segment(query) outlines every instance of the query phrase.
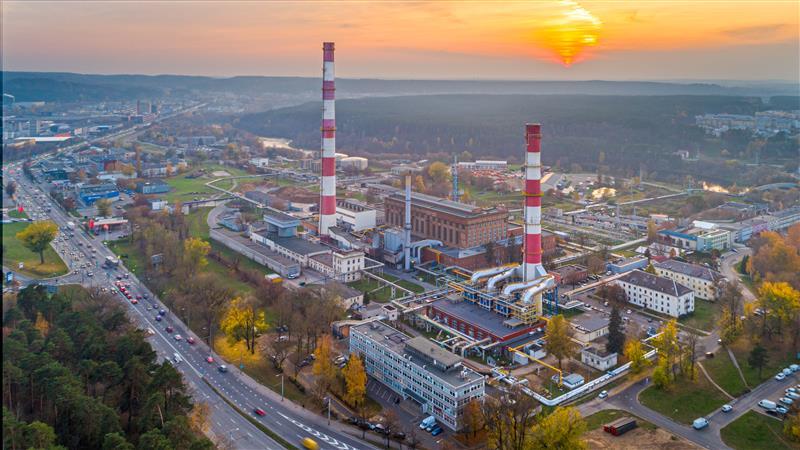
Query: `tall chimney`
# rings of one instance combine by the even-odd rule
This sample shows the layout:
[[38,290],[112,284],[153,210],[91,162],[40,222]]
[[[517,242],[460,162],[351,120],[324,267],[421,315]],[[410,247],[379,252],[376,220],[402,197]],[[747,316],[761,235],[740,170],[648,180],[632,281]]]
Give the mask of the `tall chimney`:
[[323,47],[323,77],[322,88],[323,110],[322,124],[321,187],[319,233],[320,237],[329,237],[329,227],[335,226],[336,198],[335,163],[335,95],[334,50],[334,42],[324,42]]
[[526,139],[527,147],[525,167],[525,206],[524,213],[525,221],[524,264],[523,281],[528,282],[542,277],[547,274],[542,264],[541,233],[541,204],[542,196],[540,183],[541,177],[540,149],[541,143],[541,124],[526,124]]
[[405,202],[404,204],[405,208],[404,233],[404,267],[405,271],[410,271],[410,256],[411,234],[411,179],[412,177],[411,172],[407,172],[405,176]]

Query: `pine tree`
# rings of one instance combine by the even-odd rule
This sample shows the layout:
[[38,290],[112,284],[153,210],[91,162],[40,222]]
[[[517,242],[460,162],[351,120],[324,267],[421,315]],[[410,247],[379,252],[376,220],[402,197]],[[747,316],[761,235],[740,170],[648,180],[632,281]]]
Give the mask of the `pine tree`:
[[609,323],[609,331],[608,340],[606,346],[606,350],[609,352],[614,352],[620,355],[623,351],[626,337],[624,331],[622,318],[618,306],[615,304],[612,308]]

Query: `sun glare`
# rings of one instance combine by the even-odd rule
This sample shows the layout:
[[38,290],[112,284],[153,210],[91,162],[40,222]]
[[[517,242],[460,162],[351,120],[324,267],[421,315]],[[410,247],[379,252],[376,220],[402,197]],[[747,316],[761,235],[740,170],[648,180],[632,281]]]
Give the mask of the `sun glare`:
[[584,49],[597,45],[603,22],[575,1],[565,0],[560,2],[561,9],[560,14],[547,24],[540,32],[540,38],[545,47],[553,51],[560,63],[567,67],[580,60],[585,54]]

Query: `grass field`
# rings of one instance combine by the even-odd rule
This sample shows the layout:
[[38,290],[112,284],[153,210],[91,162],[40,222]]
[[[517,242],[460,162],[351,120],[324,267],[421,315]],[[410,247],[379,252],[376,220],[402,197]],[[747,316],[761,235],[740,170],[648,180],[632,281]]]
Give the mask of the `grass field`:
[[[195,178],[187,178],[187,176],[199,168],[194,168],[186,173],[164,179],[173,189],[162,197],[169,202],[182,201],[190,201],[195,197],[203,197],[219,192],[205,185],[205,183],[218,179],[210,174],[214,171],[224,171],[228,173],[232,176],[237,176],[246,175],[246,172],[239,169],[213,164],[207,164],[202,166],[206,171],[207,175]],[[232,181],[219,181],[216,185],[223,188],[232,186]]]
[[728,425],[720,431],[721,438],[727,445],[737,450],[774,450],[798,448],[797,443],[791,443],[787,440],[782,431],[783,425],[781,421],[769,417],[753,411],[749,411]]
[[780,370],[799,361],[793,355],[791,348],[791,340],[786,337],[785,342],[779,341],[780,337],[773,337],[773,342],[767,341],[763,345],[768,351],[769,358],[759,378],[758,370],[751,367],[748,363],[748,358],[751,350],[754,344],[747,336],[743,336],[730,346],[735,355],[739,365],[748,384],[753,387],[771,378]]
[[702,363],[711,378],[721,387],[732,396],[737,397],[745,393],[746,387],[740,375],[726,351],[719,352],[715,358],[704,360]]
[[603,410],[584,418],[587,424],[587,430],[589,431],[600,428],[604,425],[620,418],[630,416],[636,419],[638,427],[645,429],[653,430],[657,428],[655,425],[636,416],[625,411],[613,409],[606,409],[608,410]]
[[719,303],[711,302],[699,299],[695,299],[695,309],[691,314],[679,319],[680,323],[690,327],[708,331],[713,329],[717,319],[719,317],[721,305]]
[[694,419],[703,416],[716,409],[725,403],[727,398],[709,383],[702,374],[698,374],[696,380],[692,382],[680,378],[667,389],[663,390],[653,386],[646,389],[640,393],[639,400],[643,405],[677,421],[684,424],[691,424]]
[[411,291],[415,293],[421,293],[425,291],[424,287],[412,282],[405,280],[401,280],[393,275],[385,274],[378,274],[378,276],[396,284]]
[[[368,297],[370,301],[375,301],[381,303],[387,303],[391,298],[391,289],[379,282],[370,278],[361,278],[363,279],[353,282],[347,284],[349,286],[366,294],[369,293]],[[381,287],[382,285],[384,287],[374,292],[370,292]]]
[[[26,222],[16,222],[18,223],[2,224],[2,260],[4,265],[26,276],[33,278],[48,278],[62,275],[68,272],[68,268],[52,247],[48,247],[44,252],[45,264],[40,264],[40,258],[38,253],[33,252],[28,249],[16,238],[16,234],[26,228],[30,224]],[[18,262],[24,263],[24,269],[18,269]]]

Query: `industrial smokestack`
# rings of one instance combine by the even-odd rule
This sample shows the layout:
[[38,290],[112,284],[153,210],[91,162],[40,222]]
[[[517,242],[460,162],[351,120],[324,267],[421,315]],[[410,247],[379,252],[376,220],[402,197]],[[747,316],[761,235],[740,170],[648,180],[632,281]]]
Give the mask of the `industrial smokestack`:
[[405,271],[410,271],[410,256],[411,234],[411,171],[405,174],[405,199],[404,238],[404,267]]
[[325,42],[323,46],[323,77],[322,88],[323,110],[322,124],[321,187],[319,233],[320,237],[329,237],[329,227],[335,226],[336,198],[335,157],[335,88],[334,57],[334,42]]
[[542,196],[540,183],[541,179],[541,162],[540,158],[541,124],[526,124],[526,140],[527,146],[525,168],[525,207],[524,211],[525,223],[524,259],[523,282],[532,281],[547,275],[542,263],[541,234],[541,204]]

